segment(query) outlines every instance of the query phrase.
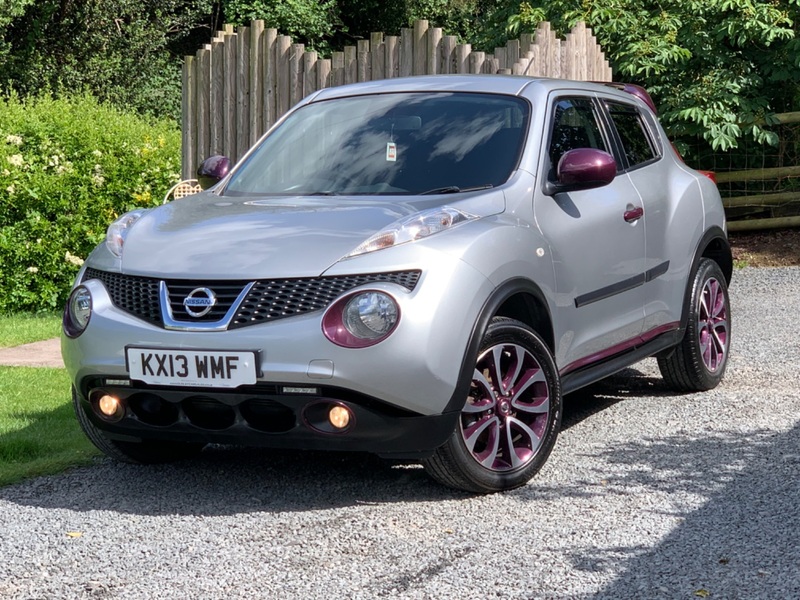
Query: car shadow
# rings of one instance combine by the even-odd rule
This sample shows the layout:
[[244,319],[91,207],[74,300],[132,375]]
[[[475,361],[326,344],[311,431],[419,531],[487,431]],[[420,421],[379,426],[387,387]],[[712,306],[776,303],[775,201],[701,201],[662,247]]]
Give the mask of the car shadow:
[[[441,486],[428,477],[421,466],[413,462],[386,461],[370,454],[279,450],[210,445],[195,459],[160,465],[131,465],[99,457],[92,466],[74,469],[64,474],[36,479],[0,489],[0,500],[49,508],[64,508],[76,510],[105,510],[123,513],[150,515],[182,514],[212,516],[251,512],[283,512],[316,510],[365,504],[458,500],[474,496]],[[633,369],[627,369],[616,376],[565,397],[562,428],[569,428],[633,395],[658,395],[670,393],[659,381]]]
[[669,388],[661,377],[653,377],[635,368],[627,368],[614,375],[564,396],[563,402],[562,431],[573,427],[588,418],[632,397],[651,398],[673,396],[677,393]]

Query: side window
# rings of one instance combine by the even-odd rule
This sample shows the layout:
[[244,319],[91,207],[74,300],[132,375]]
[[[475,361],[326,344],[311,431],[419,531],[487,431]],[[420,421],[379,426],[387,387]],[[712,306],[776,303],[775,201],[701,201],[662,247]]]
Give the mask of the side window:
[[567,151],[580,148],[593,148],[609,152],[599,125],[593,102],[588,98],[574,98],[559,98],[556,102],[553,114],[553,124],[550,138],[549,151],[551,166],[549,179],[555,180],[555,171],[561,156]]
[[653,160],[659,156],[655,145],[652,141],[642,115],[635,106],[613,102],[607,102],[608,109],[623,146],[623,150],[628,160],[629,168]]

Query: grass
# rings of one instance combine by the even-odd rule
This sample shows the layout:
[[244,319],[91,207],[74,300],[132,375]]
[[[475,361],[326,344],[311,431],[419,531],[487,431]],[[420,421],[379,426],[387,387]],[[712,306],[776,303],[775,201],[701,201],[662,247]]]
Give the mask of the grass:
[[0,367],[0,487],[31,477],[57,473],[69,467],[88,463],[98,452],[80,430],[71,405],[69,377],[64,369],[17,367]]
[[0,315],[0,348],[16,346],[22,344],[58,337],[60,333],[61,315],[56,313],[34,314],[27,314],[21,313],[10,315]]

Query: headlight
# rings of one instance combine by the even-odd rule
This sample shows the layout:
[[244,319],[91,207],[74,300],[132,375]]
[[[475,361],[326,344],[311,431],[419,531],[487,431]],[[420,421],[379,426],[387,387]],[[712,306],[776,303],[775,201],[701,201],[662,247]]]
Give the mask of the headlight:
[[87,288],[83,286],[79,286],[73,290],[68,299],[64,313],[63,322],[63,327],[66,335],[72,338],[78,337],[87,327],[92,313],[92,301],[91,294]]
[[345,257],[347,258],[424,238],[449,229],[480,217],[449,206],[441,206],[409,216],[394,223],[373,235]]
[[111,253],[118,257],[121,257],[125,240],[131,227],[149,210],[146,209],[137,209],[124,214],[114,221],[108,228],[106,238],[106,244]]
[[373,345],[388,337],[394,330],[399,320],[400,312],[396,301],[387,293],[376,291],[365,291],[355,293],[342,298],[331,306],[323,317],[323,332],[328,339],[337,345],[353,348],[361,348]]

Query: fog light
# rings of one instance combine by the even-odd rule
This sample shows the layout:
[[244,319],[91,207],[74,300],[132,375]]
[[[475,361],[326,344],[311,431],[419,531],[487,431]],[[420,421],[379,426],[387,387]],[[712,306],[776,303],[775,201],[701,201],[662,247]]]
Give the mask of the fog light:
[[328,420],[333,427],[337,429],[343,429],[347,428],[350,422],[350,412],[345,408],[341,406],[333,406],[330,410],[328,416]]
[[124,415],[125,411],[124,407],[120,399],[114,396],[108,394],[104,394],[99,399],[97,403],[97,407],[101,415],[109,421],[120,421]]

